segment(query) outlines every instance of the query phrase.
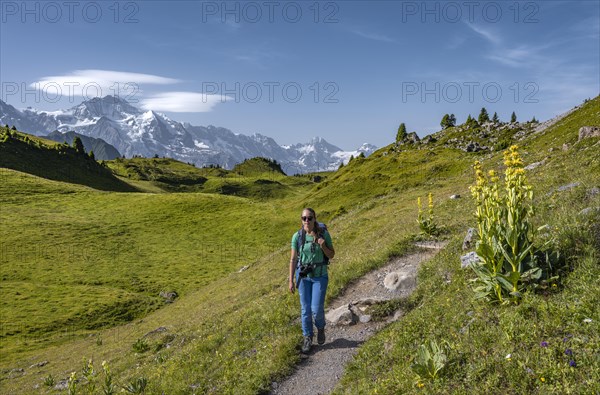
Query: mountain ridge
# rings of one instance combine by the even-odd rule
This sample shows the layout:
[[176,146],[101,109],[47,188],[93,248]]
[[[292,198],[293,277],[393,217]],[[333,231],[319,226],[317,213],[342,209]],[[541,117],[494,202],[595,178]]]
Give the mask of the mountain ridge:
[[345,151],[317,136],[307,143],[298,143],[287,146],[278,144],[273,138],[257,133],[249,136],[216,126],[197,126],[172,120],[162,113],[151,110],[143,110],[132,105],[123,99],[109,95],[101,98],[96,97],[65,110],[49,111],[42,111],[31,108],[20,110],[0,100],[0,124],[15,125],[19,130],[39,136],[46,135],[53,131],[66,132],[73,131],[85,136],[102,139],[127,157],[139,156],[152,157],[156,155],[169,157],[182,161],[192,163],[199,167],[210,165],[217,165],[229,169],[246,159],[259,156],[273,159],[279,162],[286,174],[294,174],[337,169],[341,163],[347,162],[351,155],[357,156],[361,151],[367,156],[378,148],[366,143],[354,151]]

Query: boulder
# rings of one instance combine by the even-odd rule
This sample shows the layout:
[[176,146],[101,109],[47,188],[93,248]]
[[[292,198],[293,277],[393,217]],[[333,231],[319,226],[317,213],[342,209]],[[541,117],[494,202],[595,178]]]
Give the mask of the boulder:
[[539,162],[536,162],[528,165],[523,168],[526,170],[532,170],[536,168],[545,164],[547,158],[545,158],[545,159]]
[[489,147],[485,146],[480,146],[478,142],[469,142],[466,146],[462,147],[462,150],[466,152],[478,152],[489,149]]
[[450,199],[458,199],[462,196],[459,194],[454,194],[450,196]]
[[345,305],[325,313],[325,319],[333,325],[351,325],[355,324],[359,321],[359,317],[354,313],[351,305]]
[[415,286],[416,282],[415,273],[409,272],[397,271],[399,272],[392,272],[387,275],[384,280],[384,284],[385,288],[391,291],[398,291],[407,290]]
[[561,192],[569,190],[574,188],[580,185],[580,182],[575,182],[565,185],[561,186],[557,188],[557,191]]
[[168,331],[168,329],[166,327],[162,326],[156,329],[146,333],[143,337],[145,338],[151,336],[158,334],[160,334]]
[[469,228],[465,237],[463,241],[462,248],[463,250],[467,250],[472,248],[473,246],[473,237],[475,233],[475,229],[473,228]]
[[60,390],[60,391],[68,389],[68,385],[69,383],[68,379],[60,379],[53,388],[56,390]]
[[411,143],[416,143],[420,142],[420,138],[418,136],[416,132],[410,132],[412,133],[408,133],[405,140]]
[[590,215],[596,211],[600,211],[600,208],[590,207],[589,207],[582,209],[579,213],[579,215],[584,216]]
[[174,291],[161,291],[159,294],[159,296],[165,299],[165,302],[170,303],[174,301],[178,296],[178,294]]
[[387,299],[377,298],[371,297],[367,297],[352,302],[351,304],[358,307],[359,308],[367,307],[369,306],[387,301]]
[[587,193],[587,196],[590,197],[596,196],[596,195],[600,194],[600,188],[596,187],[592,187]]
[[579,129],[578,141],[579,141],[585,138],[600,137],[600,127],[596,126],[584,126]]
[[436,138],[431,135],[428,135],[421,141],[425,144],[434,143],[438,140]]
[[460,257],[461,261],[461,268],[466,268],[472,264],[476,264],[480,262],[480,258],[475,252],[471,252],[467,254]]

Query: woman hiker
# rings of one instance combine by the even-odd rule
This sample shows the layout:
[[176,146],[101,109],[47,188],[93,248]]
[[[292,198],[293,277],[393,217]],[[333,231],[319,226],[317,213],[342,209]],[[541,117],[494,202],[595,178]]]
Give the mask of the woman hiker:
[[306,208],[301,212],[302,228],[293,235],[291,243],[291,257],[289,269],[289,289],[292,294],[297,286],[301,304],[301,317],[303,337],[302,352],[307,354],[312,346],[313,336],[313,315],[317,333],[317,341],[320,346],[325,343],[325,321],[324,304],[328,281],[327,264],[335,255],[331,237],[325,225],[318,223],[315,211],[310,208]]

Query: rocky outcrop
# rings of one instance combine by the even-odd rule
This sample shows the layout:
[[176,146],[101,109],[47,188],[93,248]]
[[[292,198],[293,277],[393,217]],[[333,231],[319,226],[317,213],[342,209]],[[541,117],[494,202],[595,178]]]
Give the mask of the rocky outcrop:
[[469,143],[461,148],[463,151],[468,152],[478,152],[480,151],[489,150],[489,147],[485,146],[481,146],[478,142],[469,142]]
[[411,132],[406,135],[403,139],[397,142],[397,145],[412,144],[416,144],[420,142],[420,138],[418,136],[416,132]]
[[596,137],[600,137],[600,127],[596,126],[584,126],[579,129],[578,141],[581,141],[582,139]]
[[474,247],[473,238],[475,234],[476,230],[473,228],[469,228],[465,237],[463,241],[462,248],[464,250],[468,250]]

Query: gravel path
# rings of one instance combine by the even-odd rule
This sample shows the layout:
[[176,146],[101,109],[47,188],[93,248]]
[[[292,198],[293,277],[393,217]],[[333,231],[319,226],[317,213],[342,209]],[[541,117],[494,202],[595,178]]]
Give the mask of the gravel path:
[[[294,372],[281,383],[273,383],[271,394],[276,395],[299,394],[308,395],[327,394],[332,391],[343,374],[347,363],[351,361],[361,345],[378,331],[402,315],[399,311],[394,318],[386,322],[361,322],[348,326],[336,326],[328,323],[326,329],[327,342],[321,346],[315,344],[308,356],[304,356]],[[394,259],[383,267],[367,274],[351,285],[337,298],[328,307],[327,312],[342,306],[346,306],[359,300],[368,298],[388,300],[408,296],[414,289],[416,285],[416,273],[419,265],[433,256],[441,248],[446,244],[439,243],[421,243],[422,249],[415,253]],[[384,279],[391,272],[401,272],[408,275],[407,280],[396,291],[390,291],[384,287]]]

